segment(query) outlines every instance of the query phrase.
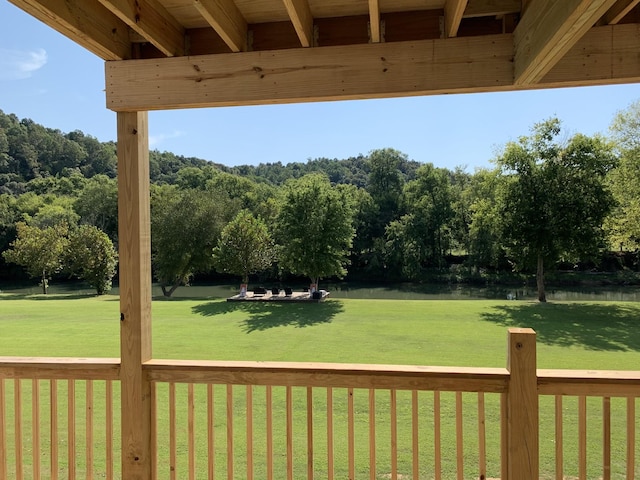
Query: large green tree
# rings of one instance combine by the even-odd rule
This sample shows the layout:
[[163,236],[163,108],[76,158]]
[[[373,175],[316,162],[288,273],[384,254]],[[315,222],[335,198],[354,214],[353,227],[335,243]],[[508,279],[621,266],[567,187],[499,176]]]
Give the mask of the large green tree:
[[281,247],[280,266],[293,273],[309,276],[312,284],[318,284],[319,279],[333,276],[342,277],[346,274],[346,268],[354,234],[353,219],[353,208],[347,190],[332,187],[327,177],[321,174],[309,174],[297,180],[291,181],[285,185],[281,208],[277,220],[277,240]]
[[539,301],[546,301],[544,278],[545,268],[562,258],[583,258],[595,252],[604,245],[603,221],[613,207],[613,197],[605,185],[605,176],[615,163],[609,148],[602,139],[576,134],[565,143],[559,142],[560,122],[554,118],[535,125],[530,136],[520,138],[517,142],[509,142],[496,162],[504,175],[498,200],[502,225],[502,237],[510,257],[516,266],[525,267],[532,264],[536,266],[536,279]]
[[418,168],[416,179],[409,182],[405,185],[404,192],[405,209],[411,217],[412,231],[414,236],[413,241],[417,244],[420,251],[419,257],[422,264],[433,266],[442,266],[446,252],[450,244],[449,226],[453,218],[451,183],[448,169],[437,168],[430,162]]
[[187,285],[194,274],[200,272],[208,272],[213,266],[212,252],[217,243],[223,228],[238,210],[236,205],[221,193],[197,190],[182,190],[172,187],[154,188],[152,199],[152,260],[154,272],[165,296],[171,296],[180,285]]
[[101,295],[109,292],[112,285],[112,279],[115,275],[118,255],[112,243],[107,234],[96,227],[91,225],[82,225],[70,232],[65,264],[66,268],[74,275],[90,284],[95,289],[97,294]]
[[608,220],[607,225],[609,232],[610,243],[615,247],[620,246],[629,250],[637,250],[640,246],[640,101],[637,101],[616,115],[610,128],[619,158],[619,162],[616,169],[612,170],[609,176],[610,186],[617,203],[617,207],[612,213]]
[[241,276],[243,284],[247,285],[250,274],[266,270],[272,265],[275,252],[273,242],[266,225],[260,218],[256,218],[247,210],[242,210],[235,218],[224,227],[217,245],[213,252],[214,266],[219,271]]
[[24,267],[31,278],[40,278],[43,294],[47,294],[49,278],[53,274],[62,270],[64,265],[64,255],[68,245],[68,226],[60,224],[44,228],[28,225],[20,221],[17,225],[17,239],[10,244],[10,248],[2,254],[8,262],[19,264]]

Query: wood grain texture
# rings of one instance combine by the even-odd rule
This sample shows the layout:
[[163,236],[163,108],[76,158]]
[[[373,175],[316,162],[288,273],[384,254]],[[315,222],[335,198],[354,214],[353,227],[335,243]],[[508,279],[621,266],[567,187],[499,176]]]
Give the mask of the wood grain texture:
[[532,0],[516,29],[514,33],[515,55],[514,63],[516,85],[537,84],[587,32],[617,0]]
[[206,20],[209,25],[213,28],[233,52],[245,51],[247,48],[247,37],[248,27],[245,19],[235,3],[231,0],[194,0],[194,6]]
[[185,55],[184,28],[166,9],[158,0],[99,0],[101,4],[138,34],[168,56]]
[[296,49],[146,60],[106,62],[107,107],[116,111],[127,111],[216,106],[251,105],[433,94],[490,91],[509,89],[513,82],[513,37],[509,34],[446,39]]
[[131,42],[129,38],[129,27],[110,12],[96,0],[49,0],[45,2],[34,0],[10,0],[10,2],[85,48],[105,60],[119,60],[131,58]]
[[536,375],[536,335],[532,329],[522,328],[510,328],[508,332],[508,350],[507,367],[511,375],[507,400],[508,454],[508,479],[521,480],[538,480],[538,465],[539,437],[538,414],[539,408]]
[[117,114],[118,199],[120,306],[121,317],[120,341],[121,361],[120,378],[121,382],[122,442],[122,476],[128,480],[148,480],[151,475],[151,386],[142,369],[142,363],[151,359],[151,264],[148,126],[148,116],[146,112],[134,112]]

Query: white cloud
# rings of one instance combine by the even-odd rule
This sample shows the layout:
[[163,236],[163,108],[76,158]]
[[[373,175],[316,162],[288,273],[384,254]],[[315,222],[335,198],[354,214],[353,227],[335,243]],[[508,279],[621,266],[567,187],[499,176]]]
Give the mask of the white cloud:
[[31,51],[13,50],[0,48],[0,80],[18,80],[25,79],[30,77],[47,63],[47,52],[43,49],[39,49]]
[[160,144],[167,140],[184,136],[186,132],[175,130],[174,132],[154,135],[149,135],[149,147],[156,147]]

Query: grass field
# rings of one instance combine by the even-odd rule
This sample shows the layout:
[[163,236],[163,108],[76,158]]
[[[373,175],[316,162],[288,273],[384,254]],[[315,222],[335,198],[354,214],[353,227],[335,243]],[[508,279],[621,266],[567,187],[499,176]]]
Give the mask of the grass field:
[[[530,326],[538,333],[538,368],[602,369],[640,370],[640,303],[563,302],[544,304],[514,301],[463,300],[459,301],[331,300],[318,304],[248,304],[228,303],[220,299],[177,299],[153,301],[153,352],[155,358],[230,360],[315,361],[325,362],[500,367],[506,366],[506,331],[509,326]],[[92,297],[0,295],[0,356],[72,356],[119,357],[119,308],[117,296]],[[363,440],[356,453],[358,460],[358,478],[365,478],[368,452],[367,402],[366,391],[356,398],[356,438]],[[566,464],[567,476],[575,471],[575,441],[571,442],[576,406],[569,399],[566,404],[568,426],[567,431]],[[496,446],[499,442],[497,398],[487,400],[487,444]],[[624,429],[614,416],[613,450],[618,468],[624,463]],[[554,470],[548,455],[553,452],[552,434],[541,435],[542,471],[546,477]],[[599,478],[600,440],[589,443],[589,478]],[[589,435],[597,435],[601,424],[598,401],[589,402]],[[553,431],[552,401],[541,401],[541,423]],[[388,447],[379,453],[380,478],[388,478]],[[410,473],[409,448],[399,450],[399,470]],[[432,410],[428,400],[421,403],[421,417],[432,418]],[[296,411],[304,411],[305,392],[296,392]],[[455,456],[454,440],[443,445],[443,455]],[[397,399],[408,411],[399,410],[400,419],[409,414],[410,398]],[[473,411],[475,399],[465,393],[465,411]],[[497,477],[498,459],[489,456],[490,472]],[[475,418],[472,413],[465,421],[465,432],[473,431]],[[244,390],[235,396],[241,422]],[[389,398],[377,394],[376,403],[384,411]],[[260,424],[255,427],[256,442],[259,446],[263,435]],[[257,390],[253,401],[258,411],[263,394]],[[446,464],[444,478],[450,478],[456,466]],[[613,415],[623,411],[624,405],[613,402]],[[449,407],[444,407],[443,420],[454,415]],[[474,462],[472,454],[468,460],[470,476],[473,471]],[[473,450],[475,440],[470,433],[467,447]],[[223,427],[218,429],[219,443],[224,444]],[[318,393],[313,405],[322,405],[323,397]],[[388,441],[380,427],[381,445]],[[274,402],[283,402],[280,393],[275,393]],[[305,458],[302,454],[300,472],[304,473]],[[400,428],[401,439],[411,435]],[[343,436],[339,436],[336,447],[343,446]],[[339,415],[335,420],[338,426],[345,422]],[[236,444],[243,445],[242,430]],[[220,466],[220,476],[225,477],[224,464]],[[178,390],[178,399],[184,399],[184,391]],[[160,445],[162,458],[168,447]],[[451,432],[443,430],[444,437],[451,436]],[[295,419],[305,425],[304,417]],[[431,478],[426,470],[424,478]]]

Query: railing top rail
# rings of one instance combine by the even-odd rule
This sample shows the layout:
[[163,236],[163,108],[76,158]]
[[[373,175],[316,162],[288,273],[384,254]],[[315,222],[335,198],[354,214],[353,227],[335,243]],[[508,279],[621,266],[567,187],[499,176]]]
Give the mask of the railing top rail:
[[390,365],[277,362],[207,361],[170,360],[155,359],[144,363],[144,368],[151,381],[183,383],[215,383],[247,385],[304,386],[352,388],[377,388],[384,389],[462,391],[502,393],[506,391],[509,373],[503,368],[488,368]]
[[538,393],[542,395],[575,395],[612,397],[619,396],[640,396],[640,371],[583,370],[537,369]]
[[66,357],[19,357],[5,356],[0,358],[0,378],[29,379],[65,379],[88,380],[120,380],[120,358],[88,358]]

